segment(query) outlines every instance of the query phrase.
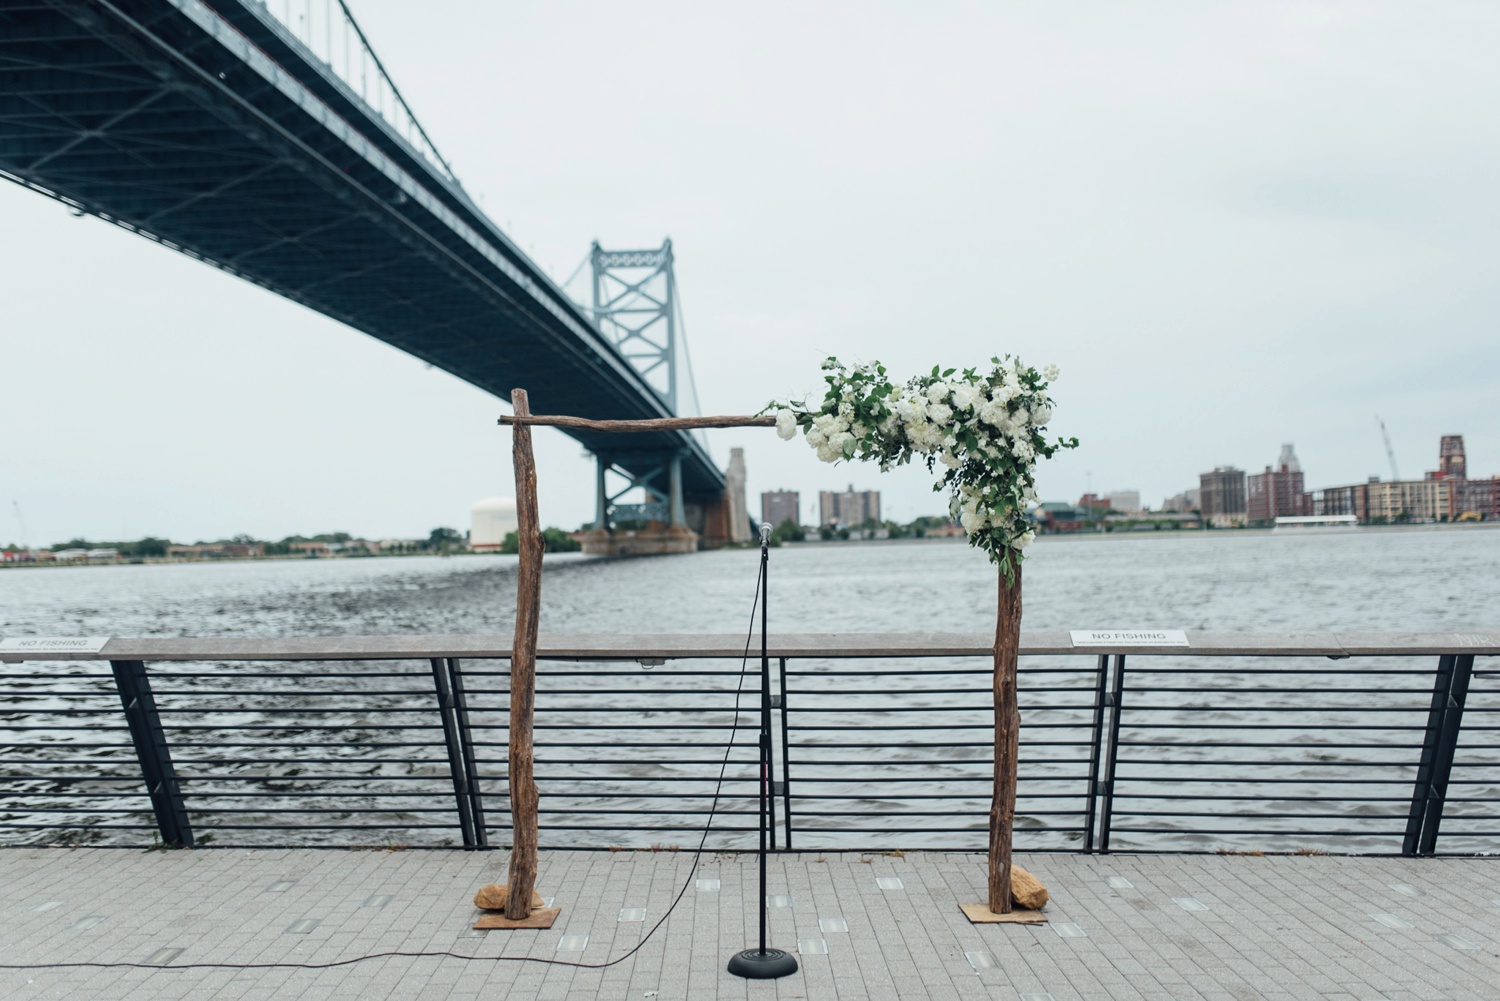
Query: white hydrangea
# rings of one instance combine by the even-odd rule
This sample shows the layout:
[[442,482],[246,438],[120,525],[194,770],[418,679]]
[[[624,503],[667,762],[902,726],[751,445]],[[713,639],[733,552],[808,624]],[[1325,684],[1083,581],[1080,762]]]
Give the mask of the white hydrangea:
[[796,416],[789,410],[784,408],[777,411],[775,425],[778,436],[784,440],[789,440],[796,436],[797,426]]

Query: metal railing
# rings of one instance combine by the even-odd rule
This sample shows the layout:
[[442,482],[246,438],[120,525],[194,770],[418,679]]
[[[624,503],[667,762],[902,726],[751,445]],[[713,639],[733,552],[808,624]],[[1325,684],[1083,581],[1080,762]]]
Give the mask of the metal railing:
[[[98,655],[34,654],[0,667],[0,841],[10,844],[320,845],[432,845],[484,849],[507,845],[508,636],[375,638],[111,640]],[[1073,647],[1067,633],[1023,633],[1019,678],[1023,728],[1015,845],[1024,851],[1347,851],[1420,855],[1495,851],[1500,842],[1500,743],[1495,740],[1500,671],[1475,658],[1500,655],[1500,634],[1189,634],[1190,647]],[[992,677],[987,636],[934,634],[772,636],[777,849],[985,848],[993,752]],[[544,847],[695,847],[712,811],[711,848],[750,848],[755,840],[758,663],[741,674],[744,636],[543,636],[536,699],[536,766]]]

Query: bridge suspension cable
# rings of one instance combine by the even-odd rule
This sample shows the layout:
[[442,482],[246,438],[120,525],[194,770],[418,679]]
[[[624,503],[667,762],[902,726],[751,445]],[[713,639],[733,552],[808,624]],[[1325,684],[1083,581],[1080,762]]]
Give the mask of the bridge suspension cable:
[[[451,166],[441,154],[390,75],[345,0],[323,0],[321,12],[315,0],[282,0],[278,5],[272,0],[259,0],[251,4],[277,21],[293,40],[303,46],[368,108],[394,128],[397,134],[455,183],[460,183]],[[335,39],[335,5],[339,14],[339,34]],[[372,66],[374,71],[373,89],[369,71]]]

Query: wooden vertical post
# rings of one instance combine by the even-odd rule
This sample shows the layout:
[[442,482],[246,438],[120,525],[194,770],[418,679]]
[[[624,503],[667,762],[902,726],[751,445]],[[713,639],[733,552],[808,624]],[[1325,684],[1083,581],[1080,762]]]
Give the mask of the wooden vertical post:
[[1018,758],[1019,713],[1017,698],[1017,667],[1022,609],[1022,585],[1021,562],[1011,553],[1014,581],[1008,584],[1004,573],[1000,574],[994,659],[994,708],[995,718],[994,783],[989,832],[988,906],[993,913],[1008,914],[1012,909],[1011,881],[1013,824],[1015,807]]
[[[536,652],[544,544],[539,523],[536,471],[529,425],[517,423],[513,427],[519,554],[517,605],[511,661],[508,777],[512,817],[512,841],[505,917],[515,921],[530,914],[537,867],[537,819],[538,795],[534,779],[533,732]],[[512,390],[513,409],[517,418],[530,416],[528,397],[524,389]]]

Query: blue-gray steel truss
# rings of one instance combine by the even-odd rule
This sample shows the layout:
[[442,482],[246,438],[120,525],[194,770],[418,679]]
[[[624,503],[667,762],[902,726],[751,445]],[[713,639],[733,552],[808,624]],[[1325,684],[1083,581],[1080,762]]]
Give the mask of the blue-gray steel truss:
[[[536,412],[623,419],[673,416],[671,407],[596,324],[499,231],[458,185],[253,0],[223,0],[210,7],[196,0],[0,0],[0,175],[337,319],[507,400],[512,388],[525,387]],[[722,495],[724,478],[696,437],[683,431],[625,438],[578,432],[573,436],[620,467],[644,475],[681,453],[685,494],[702,498]]]

